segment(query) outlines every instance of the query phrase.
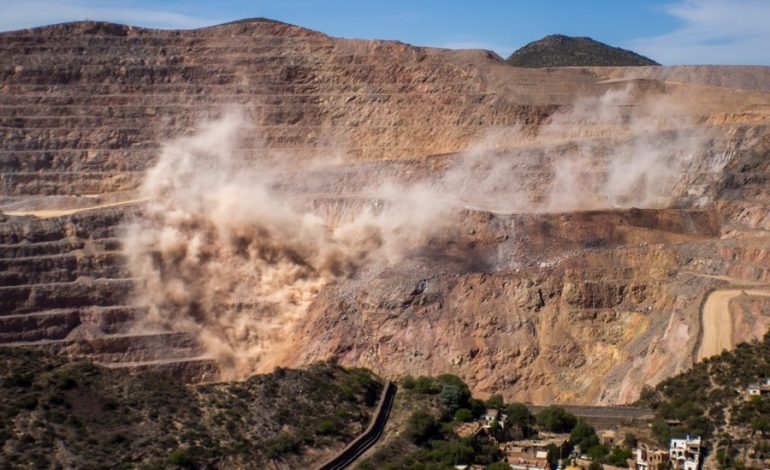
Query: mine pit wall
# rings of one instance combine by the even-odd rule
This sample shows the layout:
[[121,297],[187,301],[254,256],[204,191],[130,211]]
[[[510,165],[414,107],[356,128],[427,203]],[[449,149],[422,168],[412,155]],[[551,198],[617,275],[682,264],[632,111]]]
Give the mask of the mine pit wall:
[[[176,33],[86,22],[0,34],[0,115],[0,191],[7,195],[108,193],[137,187],[143,171],[156,160],[160,141],[194,132],[202,118],[217,116],[233,105],[244,110],[252,130],[241,146],[254,154],[287,152],[303,155],[346,155],[354,159],[382,160],[461,151],[490,127],[539,124],[558,108],[558,100],[541,104],[506,100],[488,86],[473,64],[480,59],[471,57],[455,63],[446,52],[381,41],[363,43],[336,39],[300,28],[263,21]],[[51,71],[49,57],[56,56],[58,65]],[[398,67],[388,65],[398,56]]]
[[679,277],[676,262],[679,248],[654,244],[600,249],[566,256],[552,268],[533,267],[492,273],[452,274],[436,270],[423,281],[428,287],[418,295],[412,294],[421,280],[401,271],[369,284],[366,292],[350,291],[342,284],[323,293],[311,307],[311,318],[298,337],[305,350],[298,363],[334,355],[344,363],[364,365],[386,375],[437,373],[451,371],[462,376],[482,395],[502,392],[507,398],[538,403],[622,403],[634,400],[644,382],[635,380],[640,376],[656,382],[690,365],[692,358],[688,347],[697,337],[700,296],[707,288],[709,281]]
[[[596,84],[599,77],[630,78],[624,71],[571,69],[542,71],[513,69],[481,51],[443,51],[383,41],[347,41],[276,22],[254,21],[192,31],[168,32],[88,22],[0,34],[0,192],[4,196],[77,195],[135,190],[167,138],[194,133],[201,118],[221,115],[225,108],[240,104],[254,129],[237,152],[247,155],[343,156],[360,162],[347,181],[353,189],[366,187],[366,178],[389,175],[401,181],[446,168],[448,156],[466,150],[492,127],[522,127],[531,132],[578,96],[595,96],[627,84]],[[736,151],[722,176],[698,180],[694,196],[680,203],[686,208],[704,194],[719,199],[701,211],[604,211],[569,214],[491,214],[474,207],[459,212],[457,240],[438,237],[435,245],[452,254],[452,262],[438,263],[431,252],[379,275],[363,289],[353,279],[330,286],[315,300],[297,338],[296,366],[335,355],[345,364],[367,366],[393,379],[403,374],[457,372],[481,395],[502,392],[507,398],[538,403],[623,403],[635,400],[643,383],[655,383],[689,366],[700,329],[698,305],[719,280],[685,274],[683,270],[768,282],[766,233],[769,229],[766,118],[761,112],[722,112],[731,90],[711,88],[693,91],[714,101],[698,104],[698,122],[720,131],[713,151]],[[134,283],[122,264],[118,228],[131,207],[46,219],[2,217],[0,227],[0,342],[86,357],[97,362],[139,370],[165,370],[194,382],[216,378],[216,364],[184,333],[131,334],[130,324],[145,312],[129,301]],[[298,203],[320,213],[334,226],[377,199],[336,193],[308,178]],[[724,86],[718,72],[698,79],[701,70],[639,69],[638,90],[675,90],[684,85],[647,81],[649,73]],[[580,129],[579,139],[612,139],[615,128]],[[743,88],[756,89],[766,71],[752,70]],[[746,324],[760,308],[741,300]],[[537,152],[521,169],[542,170]],[[738,102],[753,103],[757,96],[746,91]],[[547,197],[534,186],[531,197],[535,202]]]

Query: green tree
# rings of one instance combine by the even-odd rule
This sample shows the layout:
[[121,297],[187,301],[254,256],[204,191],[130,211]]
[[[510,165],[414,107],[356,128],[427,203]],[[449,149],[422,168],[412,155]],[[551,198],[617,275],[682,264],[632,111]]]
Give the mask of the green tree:
[[589,457],[596,461],[600,461],[609,454],[610,450],[607,446],[600,444],[596,444],[596,445],[589,447],[586,452]]
[[487,470],[510,470],[510,467],[511,468],[509,464],[504,462],[496,462],[491,464],[486,467]]
[[474,417],[479,417],[483,415],[486,410],[484,403],[480,400],[473,398],[469,402],[469,406],[472,413]]
[[570,432],[570,441],[573,447],[579,445],[582,452],[586,452],[591,448],[599,444],[599,440],[594,428],[583,421],[581,419]]
[[574,428],[578,421],[576,417],[560,406],[552,405],[542,410],[537,417],[537,421],[542,428],[547,431],[559,433],[568,433]]
[[469,422],[473,420],[473,415],[470,409],[464,408],[460,408],[455,412],[454,417],[455,421],[465,422]]
[[532,427],[536,422],[536,418],[524,404],[515,402],[506,406],[505,413],[507,415],[506,424],[509,428],[518,428],[521,432],[524,438],[527,438],[534,434],[534,430]]
[[448,416],[452,416],[457,410],[467,402],[460,388],[455,385],[443,385],[442,389],[438,396],[439,400],[446,409]]
[[504,401],[502,395],[496,394],[487,399],[485,404],[488,409],[493,409],[502,410],[504,406]]
[[632,452],[629,448],[614,447],[610,455],[606,458],[606,462],[611,465],[619,467],[628,467],[627,461],[632,458]]
[[572,449],[571,449],[567,443],[560,447],[553,444],[549,444],[547,448],[547,459],[552,469],[553,468],[557,468],[560,460],[568,456]]
[[436,419],[431,415],[423,411],[417,411],[408,418],[406,433],[408,439],[419,446],[425,443],[437,433],[438,429],[438,425]]
[[433,461],[442,463],[448,465],[469,464],[473,463],[474,457],[474,448],[460,441],[454,441],[434,440],[430,442],[431,449],[429,453],[429,459]]
[[420,376],[415,380],[414,389],[416,392],[424,394],[436,394],[440,392],[442,388],[441,384],[438,383],[431,378],[424,376]]
[[671,428],[664,419],[656,418],[652,424],[652,431],[661,446],[667,446],[672,436]]

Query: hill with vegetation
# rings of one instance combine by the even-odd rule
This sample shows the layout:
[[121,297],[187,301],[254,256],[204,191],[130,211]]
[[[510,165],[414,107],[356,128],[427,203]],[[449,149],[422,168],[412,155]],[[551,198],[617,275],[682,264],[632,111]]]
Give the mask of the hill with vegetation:
[[575,66],[639,66],[660,65],[653,60],[629,50],[611,46],[592,39],[588,37],[573,37],[562,35],[549,35],[537,41],[532,42],[517,50],[507,58],[507,62],[517,67],[552,67]]
[[770,377],[770,332],[761,341],[740,344],[732,351],[728,351],[700,362],[687,372],[665,380],[654,389],[648,388],[643,391],[640,404],[654,408],[656,413],[656,419],[653,423],[653,431],[661,445],[667,446],[670,438],[687,434],[702,435],[706,440],[710,455],[720,468],[765,468],[764,459],[770,459],[770,396],[748,396],[747,389],[749,385],[763,383]]
[[[636,441],[625,440],[614,447],[602,444],[594,428],[559,406],[549,406],[534,416],[525,404],[516,402],[506,403],[501,395],[495,395],[484,401],[473,397],[467,385],[458,376],[443,374],[435,377],[423,376],[414,379],[406,376],[400,383],[399,393],[395,400],[385,438],[376,448],[357,464],[359,470],[447,470],[459,465],[480,465],[490,470],[510,469],[500,443],[562,435],[564,442],[559,446],[552,444],[548,447],[548,462],[555,469],[561,457],[565,460],[574,451],[578,449],[592,460],[593,469],[605,464],[626,467]],[[464,424],[484,421],[482,417],[491,410],[506,417],[499,422],[494,419],[490,426],[469,434],[462,431]]]
[[301,468],[324,459],[356,437],[368,424],[382,387],[381,382],[369,372],[359,369],[347,370],[331,364],[317,364],[302,370],[277,369],[273,374],[255,376],[242,382],[187,386],[156,373],[129,374],[125,369],[111,369],[28,351],[0,348],[0,468],[266,468]]

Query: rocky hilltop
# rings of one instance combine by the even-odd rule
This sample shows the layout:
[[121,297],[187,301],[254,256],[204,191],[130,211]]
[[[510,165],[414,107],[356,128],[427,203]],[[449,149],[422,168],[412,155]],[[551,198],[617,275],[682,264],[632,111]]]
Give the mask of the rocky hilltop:
[[659,64],[653,60],[631,51],[617,47],[613,47],[587,37],[573,37],[562,35],[550,35],[530,43],[513,52],[506,60],[512,65],[520,67],[553,67],[576,66],[651,66]]
[[702,318],[701,309],[711,291],[730,284],[764,289],[768,282],[770,103],[768,68],[575,67],[546,69],[514,67],[487,52],[420,48],[397,42],[348,40],[269,20],[258,19],[188,31],[164,31],[93,22],[72,23],[0,34],[0,211],[0,341],[8,345],[73,355],[116,368],[169,372],[195,383],[336,357],[341,364],[367,366],[386,377],[451,372],[463,377],[476,392],[535,402],[624,403],[637,399],[640,390],[690,366],[715,328],[727,332],[726,346],[763,335],[765,297],[752,295],[729,304],[728,316]]

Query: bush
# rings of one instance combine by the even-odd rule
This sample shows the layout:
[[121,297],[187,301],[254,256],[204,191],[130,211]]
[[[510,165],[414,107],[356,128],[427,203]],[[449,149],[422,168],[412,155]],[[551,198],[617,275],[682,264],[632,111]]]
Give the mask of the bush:
[[436,394],[440,392],[442,388],[442,385],[434,381],[431,377],[421,376],[415,380],[414,389],[416,392],[424,394]]
[[192,464],[192,459],[189,450],[185,448],[177,448],[169,454],[168,460],[170,464],[181,466],[186,466]]
[[509,429],[517,428],[521,431],[522,437],[527,438],[534,434],[532,427],[536,422],[536,418],[523,403],[510,403],[505,409],[505,414],[507,415],[507,419],[506,423]]
[[554,405],[553,405],[546,408],[539,413],[537,417],[537,421],[544,430],[557,433],[566,433],[571,432],[578,422],[577,418],[573,415],[567,412],[564,408]]
[[638,440],[635,434],[629,432],[625,434],[625,435],[623,443],[627,448],[632,449],[636,448],[638,444]]
[[608,464],[620,467],[628,467],[627,460],[632,458],[632,452],[629,448],[614,447],[611,453],[606,459],[606,461]]
[[465,422],[469,422],[473,420],[473,415],[470,409],[464,408],[460,408],[455,412],[454,417],[455,421]]
[[480,400],[474,398],[469,401],[469,406],[473,416],[477,418],[483,415],[486,410],[484,403]]
[[402,387],[408,390],[411,390],[415,388],[415,378],[410,375],[406,375],[401,379],[401,383]]
[[580,446],[581,451],[584,452],[599,444],[599,440],[593,427],[582,421],[579,421],[571,431],[570,434],[570,439],[572,446]]
[[406,437],[413,443],[419,445],[426,443],[431,438],[435,435],[438,430],[438,425],[434,417],[427,413],[422,411],[417,411],[411,415],[407,423]]
[[324,435],[331,435],[335,434],[338,430],[342,429],[342,426],[336,423],[330,419],[325,419],[320,422],[317,429],[317,433]]
[[589,447],[586,452],[593,460],[598,461],[602,459],[609,454],[609,448],[604,445],[599,444]]
[[459,387],[452,385],[444,385],[439,395],[439,400],[446,409],[448,416],[452,416],[459,408],[467,403],[467,401]]
[[13,373],[13,374],[3,380],[2,386],[6,388],[12,388],[17,387],[22,388],[26,388],[31,386],[33,381],[31,376],[26,374]]
[[273,459],[282,455],[295,452],[300,448],[300,443],[298,439],[285,431],[280,433],[275,437],[266,442],[266,452],[269,458]]
[[486,402],[486,407],[489,409],[495,409],[499,410],[503,409],[504,405],[504,401],[502,396],[498,394],[491,396]]
[[448,465],[469,464],[473,463],[474,459],[474,449],[470,446],[462,442],[454,441],[435,440],[430,443],[431,450],[429,453],[430,460]]
[[502,462],[496,462],[486,467],[487,470],[510,470],[510,465],[506,463]]

